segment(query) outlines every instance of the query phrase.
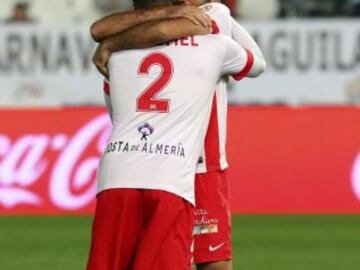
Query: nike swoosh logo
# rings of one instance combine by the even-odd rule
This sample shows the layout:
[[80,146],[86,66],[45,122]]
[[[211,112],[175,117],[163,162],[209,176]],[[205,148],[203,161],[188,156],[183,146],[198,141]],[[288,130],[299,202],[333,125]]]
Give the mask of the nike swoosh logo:
[[214,247],[210,245],[209,247],[209,251],[212,252],[213,252],[221,248],[225,243],[224,241],[223,243],[222,243],[219,245]]

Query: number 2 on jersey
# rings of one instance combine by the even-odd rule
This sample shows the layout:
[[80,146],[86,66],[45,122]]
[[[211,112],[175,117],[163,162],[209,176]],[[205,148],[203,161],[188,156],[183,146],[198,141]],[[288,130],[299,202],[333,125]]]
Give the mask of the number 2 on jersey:
[[173,73],[173,64],[171,60],[167,55],[160,53],[152,53],[144,58],[141,63],[138,70],[138,75],[147,75],[150,73],[150,69],[155,65],[160,66],[161,72],[158,78],[148,87],[147,87],[137,99],[137,111],[146,112],[156,112],[165,113],[169,112],[170,103],[170,99],[160,99],[156,98],[156,95],[163,91],[170,81],[172,77]]

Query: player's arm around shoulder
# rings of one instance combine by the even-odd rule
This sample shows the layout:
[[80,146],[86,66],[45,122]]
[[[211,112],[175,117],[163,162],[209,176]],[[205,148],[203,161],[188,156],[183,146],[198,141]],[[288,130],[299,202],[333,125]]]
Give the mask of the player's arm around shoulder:
[[231,34],[231,20],[232,18],[230,14],[230,10],[224,5],[220,3],[216,2],[211,2],[200,6],[201,9],[209,15],[212,21],[216,24],[219,29],[219,33],[229,35]]
[[199,7],[206,12],[211,16],[212,15],[219,14],[225,16],[225,15],[229,15],[230,17],[230,9],[225,5],[219,2],[209,2]]
[[257,57],[252,51],[241,46],[230,38],[226,36],[222,36],[222,39],[224,47],[224,51],[223,64],[222,69],[223,75],[231,75],[234,79],[239,81],[245,77],[252,77],[252,78],[260,76],[266,69],[266,63],[261,57]]
[[244,69],[241,74],[237,76],[233,76],[234,79],[239,81],[245,77],[254,78],[258,77],[265,72],[267,65],[266,61],[262,53],[260,54],[255,50],[249,48],[245,48],[235,43],[238,47],[242,48],[246,53],[246,63]]
[[217,23],[220,29],[220,33],[228,35],[239,45],[238,47],[240,51],[239,53],[245,51],[249,60],[249,65],[253,62],[251,70],[247,73],[246,77],[257,77],[265,71],[266,67],[266,61],[264,55],[256,42],[252,37],[248,31],[241,25],[231,16],[230,11],[228,7],[218,2],[213,2],[205,4],[201,7]]
[[258,58],[263,60],[265,62],[264,54],[257,43],[247,30],[238,22],[233,18],[231,18],[231,27],[232,31],[231,35],[232,39],[236,41],[237,43],[243,47],[252,51]]
[[261,50],[255,41],[245,28],[243,27],[231,16],[229,8],[222,4],[217,2],[211,2],[200,7],[214,20],[218,27],[221,34],[224,34],[230,37],[240,45],[239,47],[240,53],[245,49],[247,53],[249,61],[249,65],[253,63],[250,71],[246,75],[246,77],[257,77],[264,72],[266,66],[266,62],[263,54]]
[[[250,62],[249,66],[252,68],[249,67],[249,70],[245,76],[245,77],[254,78],[258,77],[263,73],[265,72],[267,65],[264,57],[260,57],[253,52],[252,50],[246,49],[245,50],[247,54],[247,59],[248,63]],[[236,80],[240,80],[244,77],[240,76],[239,75],[240,79],[236,79],[238,78],[234,77]]]
[[[211,32],[210,22],[206,27],[200,24],[195,24],[187,19],[179,18],[173,19],[165,19],[141,24],[117,34],[101,42],[94,54],[93,61],[99,72],[107,78],[108,76],[108,70],[107,65],[111,54],[117,51],[122,50],[140,48],[147,48],[159,44],[191,35],[205,35]],[[172,30],[177,29],[176,32]]]
[[182,5],[180,6],[171,6],[157,7],[146,9],[138,9],[125,12],[117,12],[104,17],[96,21],[91,25],[90,32],[94,41],[101,42],[114,35],[131,28],[137,25],[163,19],[182,18],[186,19],[195,24],[200,24],[204,26],[208,23],[208,19],[204,12],[199,9],[199,8],[191,6]]

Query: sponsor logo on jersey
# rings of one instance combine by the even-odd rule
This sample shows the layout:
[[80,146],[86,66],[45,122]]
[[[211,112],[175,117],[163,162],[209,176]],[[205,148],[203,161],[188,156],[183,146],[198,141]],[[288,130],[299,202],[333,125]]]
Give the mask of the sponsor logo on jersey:
[[168,145],[170,144],[148,142],[148,137],[152,135],[155,130],[150,124],[146,123],[142,125],[137,129],[141,136],[141,143],[132,143],[124,141],[113,141],[108,144],[106,148],[105,154],[115,153],[122,153],[135,152],[147,154],[164,155],[169,155],[184,158],[186,157],[185,153],[185,149],[181,142],[175,145]]
[[141,141],[145,140],[146,142],[147,140],[147,139],[152,133],[153,135],[154,129],[150,124],[146,123],[145,124],[139,127],[138,129],[139,133],[141,133],[142,134]]
[[204,159],[201,155],[198,160],[198,164],[203,164],[204,163]]
[[107,146],[105,154],[118,153],[124,153],[135,152],[147,154],[164,155],[169,155],[178,157],[182,158],[186,158],[185,149],[181,143],[177,145],[172,145],[157,143],[150,143],[146,142],[142,144],[133,144],[129,142],[121,141],[111,141]]

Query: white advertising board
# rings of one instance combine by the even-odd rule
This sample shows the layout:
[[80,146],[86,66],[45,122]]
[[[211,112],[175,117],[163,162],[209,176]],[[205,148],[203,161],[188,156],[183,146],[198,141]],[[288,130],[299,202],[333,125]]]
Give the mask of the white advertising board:
[[[241,104],[344,104],[360,102],[360,26],[356,20],[312,20],[241,22],[257,39],[265,54],[268,66],[266,73],[256,79],[246,79],[238,83],[231,82],[230,102]],[[30,26],[0,26],[0,106],[34,106],[103,105],[101,89],[102,79],[91,63],[91,56],[95,46],[90,37],[88,27],[84,26]]]
[[333,20],[306,20],[260,22],[247,22],[243,24],[256,38],[264,52],[267,62],[267,71],[258,79],[246,79],[240,83],[232,84],[233,90],[230,94],[230,100],[234,103],[262,103],[311,104],[340,104],[360,102],[360,27],[357,21],[331,19]]
[[1,89],[0,100],[0,106],[52,106],[69,105],[98,104],[102,103],[101,78],[97,73],[91,62],[91,55],[94,50],[95,44],[90,37],[88,28],[83,26],[62,27],[50,26],[52,27],[28,25],[30,26],[1,26],[0,31],[0,85]]

